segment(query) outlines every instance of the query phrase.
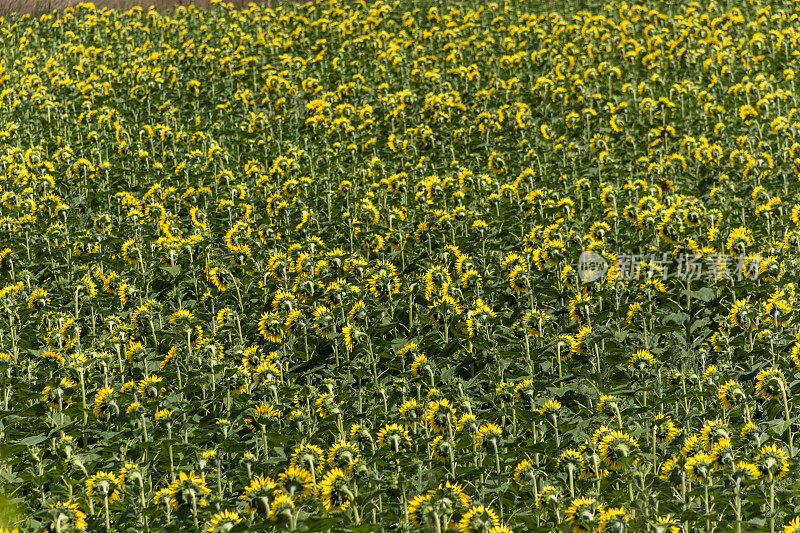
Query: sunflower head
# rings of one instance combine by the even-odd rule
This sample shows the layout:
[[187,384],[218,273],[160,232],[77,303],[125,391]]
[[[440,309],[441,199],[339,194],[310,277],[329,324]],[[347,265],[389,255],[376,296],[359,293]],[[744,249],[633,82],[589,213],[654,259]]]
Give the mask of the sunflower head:
[[572,500],[566,512],[566,521],[572,528],[573,533],[589,533],[595,529],[604,510],[603,505],[598,502],[592,497],[583,497]]
[[468,510],[459,521],[458,526],[461,533],[488,533],[491,529],[500,525],[499,519],[497,515],[492,509],[482,506],[476,506]]

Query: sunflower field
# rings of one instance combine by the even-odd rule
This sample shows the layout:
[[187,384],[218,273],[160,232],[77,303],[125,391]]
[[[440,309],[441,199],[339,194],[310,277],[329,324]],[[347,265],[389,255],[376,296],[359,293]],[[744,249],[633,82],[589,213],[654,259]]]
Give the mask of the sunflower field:
[[34,18],[24,14],[0,18],[0,531],[58,532],[423,531],[439,533],[799,531],[800,368],[800,114],[795,79],[800,63],[800,2],[562,2],[401,0],[317,1],[240,9],[216,0],[211,9],[113,10],[86,4]]

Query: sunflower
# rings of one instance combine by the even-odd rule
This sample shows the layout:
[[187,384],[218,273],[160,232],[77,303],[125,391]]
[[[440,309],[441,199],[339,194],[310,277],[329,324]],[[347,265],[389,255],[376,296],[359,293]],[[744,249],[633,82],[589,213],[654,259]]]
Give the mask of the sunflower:
[[737,487],[749,485],[759,477],[761,473],[759,469],[755,464],[745,461],[738,461],[732,468],[730,474],[732,480],[733,480]]
[[272,297],[272,312],[280,314],[285,316],[297,307],[297,300],[293,293],[282,290],[280,290]]
[[583,455],[579,450],[569,449],[561,453],[557,461],[557,467],[560,471],[569,473],[569,471],[576,472],[580,471],[583,465],[584,461]]
[[647,350],[639,350],[630,356],[629,360],[628,367],[634,369],[639,372],[648,372],[654,363],[654,356]]
[[360,457],[359,447],[354,443],[350,443],[345,441],[341,441],[332,445],[328,452],[328,457],[327,459],[330,466],[337,469],[349,469]]
[[747,247],[753,244],[754,241],[752,231],[743,227],[738,227],[730,233],[726,243],[726,247],[729,253],[737,256],[745,254]]
[[314,402],[315,411],[322,419],[332,414],[336,415],[340,413],[339,405],[334,398],[333,394],[329,391],[318,396]]
[[277,343],[281,342],[284,326],[284,320],[276,312],[266,312],[261,315],[258,324],[259,332],[266,341]]
[[550,399],[545,402],[543,406],[539,410],[539,414],[542,416],[551,420],[555,420],[557,418],[562,406],[560,402],[554,399]]
[[747,422],[741,429],[740,434],[747,445],[753,448],[758,447],[761,443],[763,433],[759,426],[751,422]]
[[87,495],[96,501],[103,501],[104,498],[108,498],[109,503],[114,501],[120,497],[122,486],[122,480],[113,473],[101,471],[87,479],[85,484]]
[[482,533],[500,525],[499,519],[497,515],[492,509],[482,506],[477,506],[471,508],[466,512],[458,523],[458,528],[461,533]]
[[690,457],[696,454],[705,450],[705,447],[700,437],[696,435],[690,435],[684,440],[681,451],[681,454],[686,458]]
[[429,492],[428,494],[422,494],[415,497],[410,501],[407,507],[407,512],[410,522],[417,527],[421,528],[426,526],[429,523],[427,517],[431,515],[433,511],[432,496]]
[[[429,312],[429,316],[432,322],[438,325],[443,325],[451,323],[454,320],[462,313],[462,309],[457,299],[454,298],[448,294],[445,294],[440,298],[435,299],[432,304],[428,306]],[[446,293],[448,289],[447,283],[442,292]]]
[[397,453],[404,449],[407,444],[411,444],[411,438],[408,432],[403,426],[402,424],[392,423],[394,424],[388,424],[377,433],[377,443],[379,447],[388,447],[392,453]]
[[77,385],[73,380],[67,377],[62,377],[58,384],[52,387],[47,385],[42,392],[45,401],[53,411],[60,411],[69,406],[72,402],[73,398],[71,394],[75,389]]
[[612,431],[604,437],[600,443],[600,455],[605,465],[611,470],[619,470],[630,465],[633,461],[633,457],[638,451],[638,443],[634,438],[620,431]]
[[703,452],[700,452],[689,457],[686,462],[686,473],[689,478],[698,483],[703,484],[711,484],[711,475],[714,468],[714,460],[710,455]]
[[614,417],[620,409],[620,399],[613,395],[602,395],[599,399],[596,405],[597,411],[609,417]]
[[140,397],[144,400],[153,400],[157,399],[164,389],[157,386],[164,380],[159,376],[151,375],[139,381],[137,389]]
[[273,405],[262,403],[255,406],[251,411],[251,416],[245,419],[248,426],[254,431],[263,430],[279,420],[279,412]]
[[272,521],[281,522],[285,521],[291,524],[293,518],[297,511],[294,501],[290,495],[284,494],[279,494],[273,501],[270,510],[270,518]]
[[491,452],[497,452],[502,436],[502,429],[499,425],[492,423],[481,425],[475,436],[476,445],[481,448]]
[[671,516],[659,516],[649,522],[649,526],[653,529],[653,533],[680,533],[681,530],[679,521]]
[[771,480],[780,480],[789,472],[788,455],[784,450],[780,448],[775,444],[769,444],[761,447],[755,461],[756,465],[764,476]]
[[287,494],[292,498],[297,496],[308,497],[314,496],[316,489],[314,478],[311,473],[307,469],[294,465],[290,465],[285,471],[279,474],[279,480]]
[[210,525],[207,529],[207,533],[225,533],[231,530],[233,527],[242,522],[242,519],[238,513],[225,510],[221,511],[223,512],[215,513],[210,521]]
[[717,468],[732,467],[735,460],[735,453],[729,438],[723,438],[716,441],[709,455]]
[[350,484],[350,480],[346,473],[340,468],[333,468],[324,477],[321,483],[321,491],[323,500],[323,504],[326,512],[332,512],[344,510],[350,505],[354,498],[353,491]]
[[249,512],[269,514],[271,502],[279,495],[284,493],[283,488],[270,477],[257,476],[251,479],[240,498],[244,503],[246,508]]
[[113,387],[106,385],[99,390],[95,396],[93,412],[98,419],[105,420],[110,419],[112,412],[119,414],[119,409],[114,398],[114,391]]
[[474,435],[479,430],[479,425],[476,416],[473,414],[468,412],[465,413],[458,419],[457,428],[456,428],[458,432],[466,431]]
[[208,505],[205,496],[211,493],[211,489],[206,486],[206,482],[192,471],[188,473],[181,471],[178,477],[170,484],[169,489],[171,493],[173,506],[177,509],[184,507],[192,508],[193,506],[202,507]]
[[529,459],[525,459],[517,464],[514,470],[514,474],[513,478],[519,485],[530,485],[536,480],[536,470],[532,463]]
[[532,285],[531,281],[527,273],[527,267],[520,265],[512,269],[507,276],[510,286],[515,292],[522,292],[528,290]]
[[701,430],[701,439],[705,450],[707,451],[711,450],[716,442],[721,439],[730,438],[730,436],[727,425],[722,421],[718,419],[713,420],[706,420]]
[[586,322],[589,318],[596,304],[591,297],[579,292],[569,301],[569,315],[572,320],[579,324]]
[[446,514],[452,517],[462,515],[468,510],[471,503],[471,498],[465,493],[462,484],[447,481],[443,484],[439,484],[437,488],[428,491],[428,494],[432,497],[431,501],[434,505],[434,508],[441,514]]
[[86,514],[82,512],[78,503],[71,500],[50,503],[49,508],[53,510],[55,515],[55,523],[60,525],[61,531],[77,530],[81,531],[85,531],[87,527]]
[[670,443],[682,432],[676,426],[669,415],[665,415],[663,412],[655,416],[651,424],[652,431],[654,432],[658,442]]
[[336,318],[332,311],[325,305],[317,304],[312,314],[313,321],[312,323],[316,334],[323,338],[326,338],[334,331],[336,323]]
[[312,472],[316,469],[316,473],[322,473],[325,461],[324,452],[319,446],[312,444],[305,443],[300,445],[293,450],[290,464],[293,466],[298,466]]
[[173,313],[170,317],[170,323],[175,331],[184,332],[191,330],[193,326],[192,325],[195,321],[195,315],[186,309],[182,309]]
[[457,421],[456,411],[447,399],[443,399],[440,401],[431,401],[428,405],[426,417],[429,429],[435,434],[441,434],[446,433],[450,430],[454,429],[456,419]]
[[777,368],[774,367],[762,369],[756,377],[756,393],[764,399],[770,399],[781,400],[786,392],[786,382],[783,372]]
[[623,508],[610,508],[602,511],[598,523],[598,532],[603,533],[622,533],[628,530],[631,515]]
[[545,485],[536,495],[535,503],[536,507],[543,511],[549,510],[552,511],[557,511],[563,508],[563,494],[561,490],[551,485]]
[[592,497],[583,497],[572,500],[566,512],[565,520],[572,528],[572,533],[591,533],[598,524],[601,515],[604,509],[602,504],[598,502]]
[[437,435],[430,443],[430,449],[433,457],[440,461],[447,461],[449,460],[454,449],[453,444],[447,439],[440,435]]
[[720,386],[718,393],[718,399],[726,409],[730,410],[739,405],[743,404],[747,400],[746,395],[740,384],[734,380],[729,380]]
[[676,487],[682,486],[682,483],[685,476],[682,466],[682,462],[679,457],[675,456],[665,461],[660,468],[659,478],[670,483],[671,486]]
[[415,425],[423,420],[426,415],[426,409],[418,403],[416,399],[412,398],[402,403],[399,409],[399,417],[408,424]]
[[424,354],[419,354],[414,357],[413,363],[411,364],[410,371],[412,375],[417,376],[424,374],[431,376],[433,375],[433,365]]
[[521,322],[525,327],[529,335],[536,337],[542,337],[544,334],[545,328],[550,325],[552,321],[552,317],[543,311],[535,309],[523,315]]
[[800,533],[800,517],[797,517],[792,520],[782,529],[782,533]]

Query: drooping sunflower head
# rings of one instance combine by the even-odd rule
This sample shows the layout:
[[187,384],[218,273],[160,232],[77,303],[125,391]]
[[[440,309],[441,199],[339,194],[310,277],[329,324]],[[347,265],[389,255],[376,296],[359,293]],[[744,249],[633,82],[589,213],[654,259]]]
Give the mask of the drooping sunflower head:
[[279,481],[288,495],[292,498],[299,496],[310,497],[316,493],[316,486],[311,472],[304,468],[294,465],[290,465],[285,471],[279,474]]
[[274,406],[262,402],[253,407],[250,414],[251,416],[245,419],[248,425],[253,431],[261,430],[271,426],[279,420],[279,411]]
[[681,530],[678,520],[668,515],[669,516],[659,516],[649,522],[649,524],[653,531],[653,533],[679,533]]
[[86,491],[87,495],[96,501],[103,501],[106,497],[110,503],[119,498],[122,487],[122,481],[114,473],[101,471],[90,477],[86,482]]
[[502,436],[502,429],[498,424],[491,423],[480,426],[475,436],[475,441],[478,447],[490,452],[496,452],[499,448]]
[[737,381],[733,380],[729,380],[719,387],[718,398],[720,402],[725,408],[729,410],[744,403],[747,398],[743,389]]
[[226,533],[232,529],[233,527],[242,522],[241,516],[236,512],[225,510],[221,512],[215,513],[211,519],[210,524],[207,530],[210,533]]
[[754,241],[753,238],[752,231],[744,227],[740,227],[733,230],[729,236],[726,245],[728,252],[734,255],[744,255],[748,246],[752,245]]
[[788,454],[782,449],[775,444],[769,444],[761,447],[755,462],[760,471],[767,479],[774,480],[782,479],[789,472]]
[[604,508],[602,504],[592,497],[583,497],[572,500],[566,512],[566,521],[572,528],[572,533],[589,533],[594,530],[598,523]]
[[583,455],[580,451],[573,449],[568,449],[561,453],[557,461],[557,466],[560,471],[568,473],[570,471],[575,472],[579,472],[583,465],[584,459]]
[[265,340],[276,343],[280,342],[284,332],[284,320],[278,313],[272,312],[266,312],[261,315],[258,324],[259,332]]
[[681,487],[684,478],[683,463],[681,458],[676,456],[667,460],[662,464],[659,475],[661,479],[668,482],[672,487]]
[[551,485],[545,485],[537,494],[535,503],[537,508],[538,508],[542,511],[549,511],[554,512],[561,509],[563,506],[563,494],[561,490]]
[[727,424],[725,424],[721,419],[706,420],[701,430],[701,438],[705,451],[710,451],[718,440],[723,439],[729,439],[730,435]]
[[458,419],[457,428],[458,432],[466,431],[472,435],[476,434],[480,426],[476,417],[473,413],[466,412]]
[[729,438],[721,438],[715,442],[709,455],[710,455],[716,467],[719,468],[732,467],[735,460],[735,452]]
[[462,485],[458,483],[448,481],[429,491],[428,491],[435,509],[441,515],[447,515],[454,517],[463,515],[469,508],[472,499],[465,493]]
[[98,419],[105,420],[109,419],[114,414],[119,414],[119,408],[116,403],[113,387],[107,385],[100,389],[95,396],[93,412]]
[[747,488],[750,485],[760,476],[761,472],[755,464],[747,461],[740,461],[731,467],[730,476],[736,486],[741,489]]
[[430,493],[418,495],[408,503],[407,511],[410,522],[417,527],[422,528],[429,524],[428,517],[432,516],[433,509],[432,496]]
[[756,378],[756,391],[759,396],[765,399],[781,400],[786,392],[786,383],[784,373],[778,368],[766,368],[760,371]]
[[611,508],[603,510],[598,521],[598,531],[602,533],[623,533],[628,531],[631,516],[626,509],[619,507],[621,508]]
[[630,356],[628,367],[642,373],[646,373],[651,369],[655,362],[653,355],[651,354],[649,350],[643,349],[644,350],[639,350]]
[[85,531],[87,527],[86,514],[82,512],[78,503],[71,500],[59,501],[49,505],[54,517],[53,522],[53,530],[57,529],[55,525],[58,524],[62,531]]
[[435,434],[442,434],[447,433],[449,429],[454,429],[455,423],[457,419],[455,410],[447,399],[443,399],[440,401],[430,401],[426,414],[426,420],[431,431]]
[[612,470],[620,470],[632,464],[638,451],[638,443],[634,438],[620,431],[612,431],[601,440],[600,447],[600,455],[605,466]]
[[713,459],[710,455],[703,452],[700,452],[689,457],[686,462],[686,473],[689,478],[701,484],[711,484],[711,478],[714,467],[714,463]]
[[291,465],[298,466],[309,471],[316,469],[317,473],[322,473],[325,461],[324,451],[319,446],[312,444],[305,443],[295,448],[291,456]]
[[344,441],[335,443],[329,450],[328,455],[328,463],[333,468],[348,470],[360,457],[359,447],[354,443]]
[[655,416],[651,424],[652,430],[655,434],[657,441],[660,442],[671,443],[679,435],[681,430],[678,429],[669,415],[666,415],[662,412]]
[[285,494],[279,494],[273,501],[270,510],[270,519],[273,521],[290,525],[293,515],[297,512],[293,498],[289,495]]
[[321,489],[324,507],[327,512],[332,512],[344,510],[350,505],[354,498],[353,490],[350,485],[350,480],[347,474],[341,468],[332,468],[324,477],[321,483]]
[[251,479],[240,498],[244,502],[245,507],[248,511],[256,514],[260,513],[265,515],[269,513],[271,504],[278,495],[284,493],[283,488],[270,477],[257,476]]
[[377,442],[380,447],[386,447],[393,453],[398,453],[406,447],[404,446],[411,444],[411,438],[408,432],[403,426],[402,424],[392,423],[394,424],[388,424],[377,433]]
[[402,404],[399,409],[400,418],[409,424],[413,425],[421,422],[424,418],[426,414],[426,410],[424,406],[418,403],[416,399],[412,398]]
[[466,512],[458,523],[459,530],[463,533],[488,533],[491,529],[500,525],[500,521],[496,513],[492,509],[482,506],[473,507]]
[[208,504],[204,497],[211,492],[203,479],[196,475],[194,471],[188,472],[181,471],[176,479],[171,483],[169,487],[172,497],[173,506],[177,509],[182,507],[187,508],[206,506]]

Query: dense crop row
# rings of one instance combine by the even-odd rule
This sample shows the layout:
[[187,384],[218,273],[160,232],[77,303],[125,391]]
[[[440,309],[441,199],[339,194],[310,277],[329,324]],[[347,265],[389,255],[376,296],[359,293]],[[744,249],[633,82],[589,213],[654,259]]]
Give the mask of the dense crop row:
[[800,55],[800,5],[757,3],[728,8],[708,1],[643,5],[611,2],[596,10],[542,14],[526,3],[376,2],[296,4],[238,11],[218,2],[211,11],[179,7],[175,12],[98,10],[89,4],[44,17],[0,19],[0,477],[4,526],[37,531],[411,530],[480,532],[533,531],[800,531],[797,454],[800,347],[796,314],[800,243],[800,134],[795,77]]

